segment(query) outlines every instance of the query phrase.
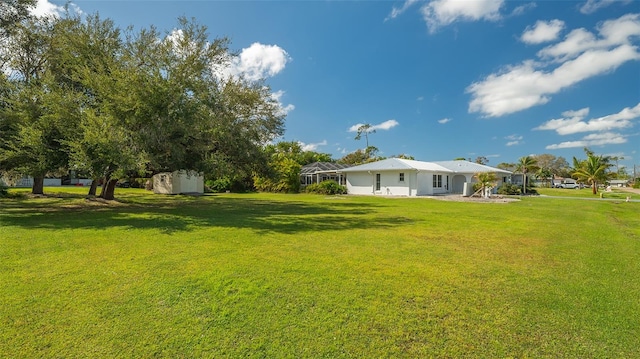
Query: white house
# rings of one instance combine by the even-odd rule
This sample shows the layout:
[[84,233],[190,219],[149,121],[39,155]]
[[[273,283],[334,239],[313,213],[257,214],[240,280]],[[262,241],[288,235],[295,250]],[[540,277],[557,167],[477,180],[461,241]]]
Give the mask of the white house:
[[169,172],[159,173],[153,176],[153,192],[157,194],[175,194],[204,193],[204,179],[202,175],[192,171],[175,171],[173,172]]
[[427,162],[394,158],[379,161],[342,169],[341,172],[346,174],[347,190],[348,194],[373,195],[409,196],[433,195],[455,193],[463,193],[464,183],[472,183],[476,182],[474,175],[481,172],[492,172],[496,173],[499,185],[507,181],[512,172],[467,161],[453,161]]
[[[33,186],[34,178],[30,176],[25,176],[13,180],[6,178],[0,178],[0,184],[4,184],[8,186],[15,187],[29,188]],[[58,178],[44,178],[43,185],[45,187],[58,187],[62,186],[62,180]]]

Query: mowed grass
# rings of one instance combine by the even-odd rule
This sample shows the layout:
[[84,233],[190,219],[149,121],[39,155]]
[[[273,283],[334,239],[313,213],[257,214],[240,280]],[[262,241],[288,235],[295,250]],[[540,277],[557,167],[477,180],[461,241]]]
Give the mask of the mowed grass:
[[640,203],[536,197],[510,203],[466,203],[421,199],[259,194],[227,194],[198,197],[153,195],[141,190],[116,190],[117,203],[84,200],[85,189],[49,189],[47,198],[0,198],[0,357],[15,358],[52,357],[136,357],[256,357],[318,358],[357,357],[496,357],[539,358],[640,357]]
[[536,191],[541,195],[559,197],[576,197],[596,199],[602,198],[607,199],[624,200],[628,197],[633,200],[640,200],[640,194],[627,191],[615,187],[608,191],[599,187],[598,192],[595,196],[589,186],[588,188],[578,189],[547,188],[536,188]]

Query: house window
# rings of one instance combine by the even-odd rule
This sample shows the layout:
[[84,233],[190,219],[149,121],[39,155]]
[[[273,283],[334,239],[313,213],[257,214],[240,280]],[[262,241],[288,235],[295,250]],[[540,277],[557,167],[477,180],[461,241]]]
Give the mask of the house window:
[[381,185],[381,176],[378,172],[378,174],[376,174],[376,178],[375,189],[376,191],[380,191]]
[[442,188],[442,175],[435,175],[434,173],[433,178],[433,187],[436,188]]
[[404,174],[405,173],[399,173],[399,180],[400,182],[404,182],[405,179]]

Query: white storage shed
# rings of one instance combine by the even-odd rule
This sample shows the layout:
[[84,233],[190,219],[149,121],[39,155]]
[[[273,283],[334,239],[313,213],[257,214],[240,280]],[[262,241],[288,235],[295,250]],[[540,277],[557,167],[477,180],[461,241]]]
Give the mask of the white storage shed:
[[194,171],[185,171],[181,171],[167,172],[159,173],[153,176],[153,192],[157,194],[194,194],[192,193],[200,194],[204,193],[204,177],[200,174]]

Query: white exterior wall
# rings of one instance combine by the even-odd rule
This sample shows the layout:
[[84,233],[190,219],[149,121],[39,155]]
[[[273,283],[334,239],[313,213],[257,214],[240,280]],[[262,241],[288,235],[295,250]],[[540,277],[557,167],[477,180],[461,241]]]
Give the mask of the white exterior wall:
[[[380,190],[375,192],[378,195],[403,196],[412,196],[411,177],[412,173],[405,171],[388,171],[386,172],[379,172],[381,176]],[[399,178],[400,173],[404,173],[404,181],[401,182]]]
[[364,172],[361,173],[355,172],[347,174],[347,193],[351,194],[360,195],[372,195],[374,187],[375,175]]
[[417,175],[417,189],[418,187],[417,194],[418,196],[425,195],[430,195],[432,194],[432,190],[430,184],[432,173],[428,172],[418,172]]
[[[411,196],[416,196],[418,192],[417,183],[418,185],[416,172],[412,170],[397,171],[363,172],[351,172],[347,174],[347,190],[348,194],[367,195]],[[380,190],[374,191],[376,180],[376,174],[380,174]],[[400,182],[400,173],[404,173],[404,181]]]
[[159,173],[153,176],[153,192],[157,194],[173,194],[173,178],[172,173],[164,172],[166,173]]
[[[193,172],[179,171],[181,172],[174,172],[173,174],[175,179],[177,176],[177,181],[174,180],[174,186],[178,186],[177,193],[204,193],[204,178],[197,173]],[[175,187],[173,191],[176,191]]]
[[[452,178],[452,174],[448,173],[442,173],[422,171],[418,175],[418,189],[419,187],[418,195],[433,195],[450,193],[451,184]],[[442,188],[435,188],[433,181],[433,175],[442,175]]]
[[170,194],[193,193],[204,193],[204,177],[198,174],[184,171],[175,171],[171,173],[160,173],[153,176],[153,183],[154,193],[159,194]]

